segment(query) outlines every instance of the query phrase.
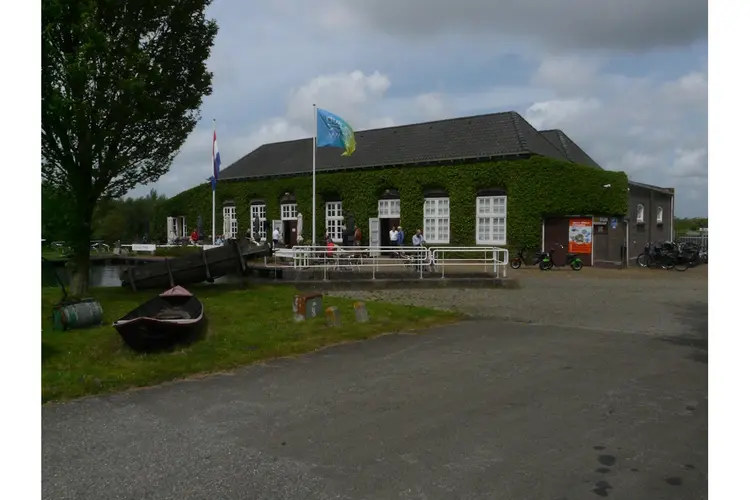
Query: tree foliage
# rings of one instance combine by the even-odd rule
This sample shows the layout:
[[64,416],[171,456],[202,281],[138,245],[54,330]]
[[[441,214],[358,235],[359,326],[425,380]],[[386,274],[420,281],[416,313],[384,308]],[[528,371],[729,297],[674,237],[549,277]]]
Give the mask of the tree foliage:
[[66,240],[69,234],[72,223],[71,218],[72,208],[72,201],[68,195],[62,190],[48,182],[42,182],[42,238],[46,239],[48,242]]
[[91,237],[93,212],[99,200],[122,197],[137,185],[153,182],[167,172],[177,152],[197,123],[202,99],[211,93],[211,73],[205,67],[218,29],[215,22],[205,17],[205,10],[212,0],[42,0],[42,178],[59,193],[63,193],[71,199],[70,218],[75,221],[69,237],[78,263],[86,276],[80,292],[87,288],[89,241]]
[[116,200],[108,200],[98,205],[93,218],[93,239],[101,239],[109,242],[120,241],[124,243],[140,242],[145,238],[150,239],[152,234],[151,229],[155,217],[159,210],[159,206],[167,201],[166,196],[157,194],[153,189],[148,196],[135,198],[130,197]]
[[675,218],[674,224],[675,226],[675,230],[679,232],[696,231],[702,228],[708,228],[708,218],[699,218]]

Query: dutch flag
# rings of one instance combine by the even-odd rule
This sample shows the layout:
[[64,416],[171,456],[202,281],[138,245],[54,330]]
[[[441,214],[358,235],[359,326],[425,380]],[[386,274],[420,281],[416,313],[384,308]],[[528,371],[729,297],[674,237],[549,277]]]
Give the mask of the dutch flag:
[[212,186],[215,191],[216,185],[218,180],[221,161],[220,160],[220,155],[217,140],[216,132],[214,129],[213,138],[213,148],[212,153],[213,161],[213,169]]

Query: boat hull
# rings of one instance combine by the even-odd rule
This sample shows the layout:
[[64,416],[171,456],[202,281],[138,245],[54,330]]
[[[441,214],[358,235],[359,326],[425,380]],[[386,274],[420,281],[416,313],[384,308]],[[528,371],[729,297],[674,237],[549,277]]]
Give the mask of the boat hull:
[[202,314],[197,320],[188,324],[177,324],[173,322],[156,320],[151,318],[143,318],[121,325],[114,326],[127,346],[134,350],[141,352],[146,352],[164,350],[171,348],[179,344],[189,344],[201,338],[206,324],[205,318]]
[[188,291],[178,286],[146,302],[130,312],[112,324],[125,344],[132,349],[141,352],[157,351],[171,348],[179,344],[188,344],[201,338],[205,332],[207,324],[203,304]]

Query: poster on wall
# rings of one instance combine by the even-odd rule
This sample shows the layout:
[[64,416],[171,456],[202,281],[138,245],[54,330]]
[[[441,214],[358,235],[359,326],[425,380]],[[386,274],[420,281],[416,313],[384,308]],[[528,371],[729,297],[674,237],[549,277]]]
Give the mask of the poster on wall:
[[593,236],[592,229],[592,218],[571,218],[569,221],[569,239],[568,250],[570,253],[585,254],[591,254],[592,250],[592,240]]

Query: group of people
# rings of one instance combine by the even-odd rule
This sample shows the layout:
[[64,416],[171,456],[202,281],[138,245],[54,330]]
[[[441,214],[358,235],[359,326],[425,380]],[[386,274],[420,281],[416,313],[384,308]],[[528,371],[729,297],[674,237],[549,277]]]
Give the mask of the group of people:
[[[403,230],[402,226],[394,226],[389,233],[389,238],[391,246],[405,246],[405,234]],[[424,246],[424,238],[421,229],[416,229],[415,233],[412,237],[412,245],[416,247],[417,246]]]
[[[390,246],[396,247],[405,245],[405,234],[402,226],[393,226],[389,233]],[[417,229],[412,237],[412,246],[424,246],[424,238],[421,229]],[[271,244],[274,249],[279,248],[281,235],[278,228],[274,228],[272,232]],[[192,244],[198,244],[205,239],[197,227],[191,234],[189,239]],[[362,238],[362,229],[356,224],[353,236],[353,242],[355,246],[361,246]],[[332,251],[336,246],[331,235],[327,232],[324,239],[328,251]],[[252,233],[252,229],[248,227],[246,237],[254,241],[258,241],[258,235]],[[224,242],[222,235],[218,235],[215,244],[220,245]]]

